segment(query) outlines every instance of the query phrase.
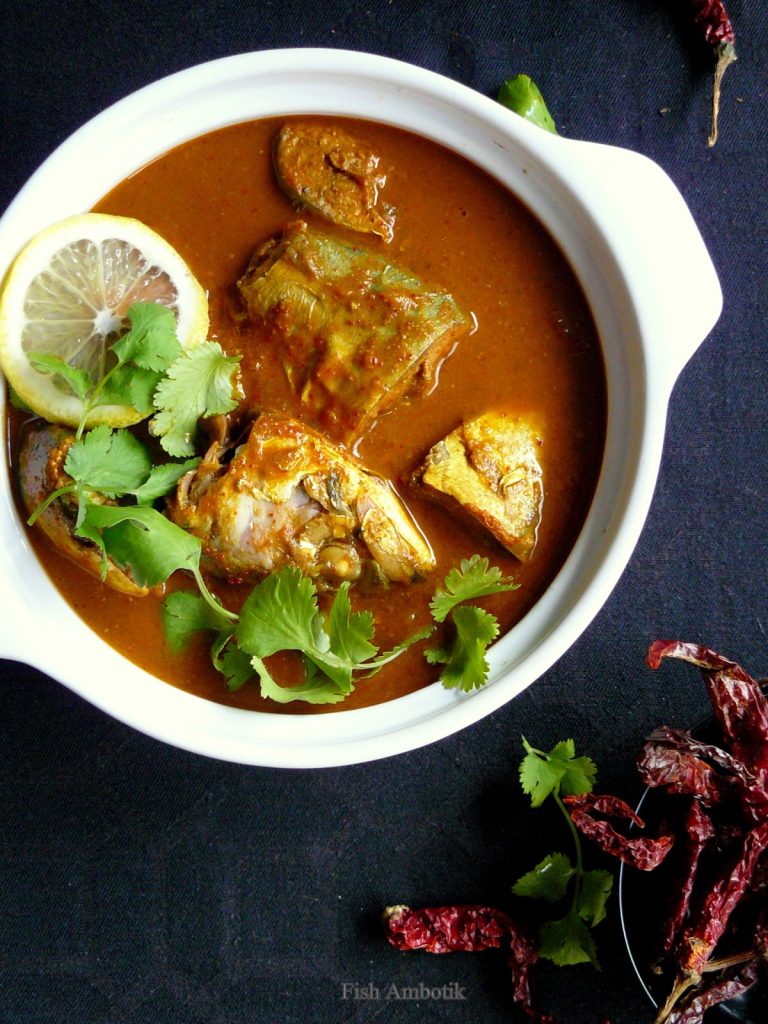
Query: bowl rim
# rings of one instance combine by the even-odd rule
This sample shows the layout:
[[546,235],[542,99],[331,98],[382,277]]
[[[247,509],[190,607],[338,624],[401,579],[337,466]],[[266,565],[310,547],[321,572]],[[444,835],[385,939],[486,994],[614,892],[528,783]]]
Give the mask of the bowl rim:
[[[331,112],[346,96],[347,116],[362,116],[418,131],[465,154],[498,178],[500,166],[514,176],[515,191],[554,235],[584,286],[583,269],[572,252],[581,231],[590,238],[583,257],[588,270],[612,296],[615,324],[631,350],[617,371],[631,376],[630,400],[623,407],[609,389],[609,421],[603,465],[592,505],[581,532],[557,577],[531,610],[490,650],[491,679],[484,689],[466,695],[445,691],[438,683],[381,705],[320,715],[285,715],[234,709],[195,697],[147,674],[110,649],[67,606],[37,563],[11,500],[7,463],[3,468],[5,513],[1,518],[5,595],[15,595],[14,610],[0,636],[0,654],[26,662],[59,680],[113,716],[162,741],[206,755],[242,763],[301,768],[357,763],[399,754],[446,737],[495,711],[541,676],[577,640],[605,602],[631,556],[650,504],[661,455],[667,404],[678,366],[670,370],[659,348],[646,340],[659,324],[634,275],[631,246],[611,219],[617,206],[604,207],[601,181],[592,181],[595,151],[609,148],[551,136],[465,86],[428,70],[388,58],[352,51],[307,48],[259,51],[221,58],[174,73],[127,96],[87,122],[56,149],[27,182],[0,220],[0,273],[18,249],[18,239],[36,218],[46,217],[39,200],[52,180],[79,155],[132,124],[152,133],[139,167],[169,128],[175,133],[168,149],[182,140],[184,127],[173,115],[193,102],[207,113],[225,90],[235,97],[234,109],[222,124],[237,123],[244,88],[257,86],[266,103],[279,97],[278,110],[263,110],[257,117]],[[45,612],[59,627],[67,656],[53,656],[57,643],[39,645],[23,608],[39,606],[43,591]],[[613,160],[628,158],[641,177],[662,171],[639,155],[611,150]],[[90,638],[88,672],[71,656],[72,636]],[[406,96],[409,100],[407,116],[384,106],[385,117],[357,113]],[[299,83],[325,86],[312,90],[312,104],[287,100]],[[564,194],[561,231],[553,230],[553,211]],[[115,678],[117,663],[131,676],[130,688]],[[481,137],[486,147],[481,158],[472,149]],[[624,452],[618,432],[633,443]],[[584,287],[595,314],[595,293]],[[84,185],[76,184],[74,194],[82,197]],[[446,143],[447,124],[455,126]]]

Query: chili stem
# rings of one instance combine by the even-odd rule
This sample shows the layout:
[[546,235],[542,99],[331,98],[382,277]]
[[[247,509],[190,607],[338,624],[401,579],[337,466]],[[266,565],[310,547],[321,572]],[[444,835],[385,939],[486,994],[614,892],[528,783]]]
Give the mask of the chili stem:
[[697,975],[689,974],[688,975],[678,976],[670,994],[654,1020],[654,1024],[666,1024],[673,1010],[680,999],[693,985],[697,984],[700,979]]
[[718,135],[718,124],[720,97],[722,80],[726,70],[737,58],[734,46],[729,42],[721,42],[717,48],[717,61],[714,76],[712,99],[711,130],[708,139],[708,147],[712,147],[716,144]]
[[741,953],[710,961],[702,967],[702,973],[721,970],[736,966],[754,959],[756,956],[755,950],[749,950]]
[[[686,991],[701,980],[697,974],[688,974],[678,977],[664,1005],[655,1019],[654,1024],[665,1024],[674,1008]],[[754,950],[750,950],[707,962],[701,969],[703,973],[724,970],[753,960],[756,954]]]

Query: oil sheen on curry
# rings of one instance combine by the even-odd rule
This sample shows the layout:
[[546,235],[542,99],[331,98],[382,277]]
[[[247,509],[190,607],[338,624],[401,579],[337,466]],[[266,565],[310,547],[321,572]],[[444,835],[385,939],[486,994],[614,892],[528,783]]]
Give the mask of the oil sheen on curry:
[[[183,476],[163,507],[166,516],[202,542],[202,568],[208,585],[225,606],[236,611],[256,584],[290,566],[313,581],[323,610],[342,587],[355,609],[373,613],[379,649],[388,650],[432,623],[429,601],[450,570],[477,554],[519,585],[478,601],[506,631],[538,600],[561,566],[583,523],[596,485],[605,433],[605,379],[600,349],[587,303],[564,257],[542,226],[513,196],[470,162],[422,138],[375,123],[314,117],[256,121],[220,130],[177,147],[125,181],[98,204],[97,211],[139,218],[166,238],[179,252],[209,295],[210,336],[229,354],[240,354],[242,400],[235,411],[207,424],[198,465]],[[278,704],[260,697],[258,676],[231,694],[214,668],[203,636],[177,655],[165,643],[158,592],[145,592],[115,565],[99,579],[99,558],[71,536],[75,510],[63,504],[32,537],[49,575],[82,618],[111,645],[152,674],[221,704],[302,714],[323,708],[298,702]],[[372,677],[359,680],[341,709],[384,702],[434,682],[440,673],[418,642]],[[15,459],[27,508],[38,504],[52,451],[66,452],[67,431],[41,422],[24,425],[14,413]],[[295,655],[275,654],[269,664],[287,685],[298,670]],[[178,572],[164,588],[188,587]]]

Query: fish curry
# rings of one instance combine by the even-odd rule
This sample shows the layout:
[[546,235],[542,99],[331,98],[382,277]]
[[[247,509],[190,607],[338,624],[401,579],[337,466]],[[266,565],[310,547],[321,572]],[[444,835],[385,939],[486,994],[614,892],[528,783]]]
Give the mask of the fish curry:
[[[229,354],[240,354],[242,402],[224,421],[209,424],[201,462],[181,480],[166,505],[166,515],[203,542],[203,569],[213,593],[229,608],[237,610],[256,581],[289,565],[314,581],[322,604],[347,584],[354,608],[373,613],[378,644],[386,651],[431,622],[429,601],[450,570],[477,554],[519,585],[482,600],[505,632],[536,602],[561,567],[584,521],[594,492],[604,446],[606,395],[601,353],[589,307],[563,254],[535,217],[498,183],[463,158],[425,139],[394,128],[367,122],[313,117],[265,120],[229,127],[183,144],[124,181],[98,204],[97,211],[138,218],[175,246],[208,294],[212,338]],[[261,698],[257,679],[231,694],[213,668],[203,638],[174,654],[164,638],[157,592],[139,589],[115,569],[106,584],[72,555],[71,542],[32,530],[33,541],[49,575],[81,617],[111,645],[164,680],[212,700],[246,708],[293,713],[319,710],[301,703],[278,705]],[[416,644],[370,679],[361,679],[344,709],[386,701],[435,681],[439,673]],[[14,412],[15,461],[37,503],[43,443],[69,444],[62,432],[22,426],[23,416]],[[285,680],[297,669],[288,653],[274,657]],[[187,587],[177,572],[166,587]]]

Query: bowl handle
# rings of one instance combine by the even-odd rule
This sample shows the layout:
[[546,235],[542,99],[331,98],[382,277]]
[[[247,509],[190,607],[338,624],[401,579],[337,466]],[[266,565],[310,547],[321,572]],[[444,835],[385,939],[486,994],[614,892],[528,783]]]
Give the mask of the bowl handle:
[[579,182],[592,213],[601,220],[603,229],[618,249],[635,302],[650,342],[653,368],[666,373],[670,391],[678,374],[715,325],[722,310],[722,294],[717,274],[698,228],[680,192],[666,173],[650,159],[628,150],[588,142],[574,142],[571,147],[580,170]]

